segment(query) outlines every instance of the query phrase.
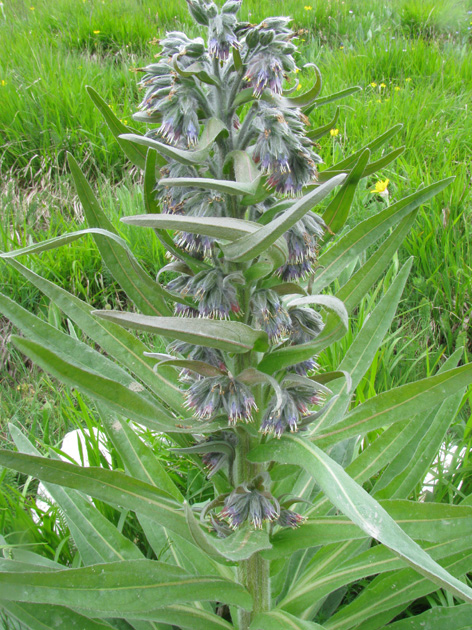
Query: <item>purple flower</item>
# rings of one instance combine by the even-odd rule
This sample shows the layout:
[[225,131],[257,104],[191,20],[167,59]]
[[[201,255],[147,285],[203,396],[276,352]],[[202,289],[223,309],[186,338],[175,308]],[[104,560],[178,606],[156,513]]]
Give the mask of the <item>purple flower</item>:
[[269,289],[255,292],[252,297],[250,302],[250,306],[254,319],[254,324],[256,328],[265,330],[271,342],[276,343],[280,341],[285,336],[287,336],[291,323],[288,314],[279,297],[275,291]]
[[249,82],[254,89],[254,94],[258,99],[262,94],[263,91],[267,86],[273,94],[282,95],[283,66],[278,57],[267,53],[267,51],[263,50],[255,55],[250,59],[244,79]]
[[208,377],[195,381],[186,392],[186,406],[191,409],[199,419],[210,419],[217,414],[225,411],[228,415],[228,424],[233,427],[238,421],[250,422],[252,418],[252,410],[257,409],[254,397],[246,385],[228,375]]
[[224,501],[224,507],[220,514],[220,516],[229,520],[230,526],[234,529],[239,528],[245,521],[250,521],[256,529],[261,529],[264,521],[274,521],[279,517],[280,511],[280,507],[276,499],[267,491],[253,483],[249,484],[245,483],[236,488]]
[[306,519],[306,517],[287,509],[281,509],[277,524],[283,527],[298,528]]

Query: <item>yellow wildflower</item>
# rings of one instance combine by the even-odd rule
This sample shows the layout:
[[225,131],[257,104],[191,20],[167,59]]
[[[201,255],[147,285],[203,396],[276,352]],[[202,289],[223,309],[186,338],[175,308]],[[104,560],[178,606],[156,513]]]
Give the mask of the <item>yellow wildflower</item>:
[[382,89],[387,87],[385,83],[381,83],[380,85],[380,89],[381,87]]
[[377,99],[376,102],[378,103],[382,103],[382,100],[381,99]]
[[340,47],[340,50],[343,50],[344,48],[344,47],[342,44]]
[[300,72],[300,69],[299,68],[295,68],[294,72],[296,73],[296,74]]
[[397,93],[399,91],[402,89],[398,86],[395,86],[394,89]]
[[371,81],[370,86],[373,88],[377,87],[377,83],[376,82],[372,82]]
[[30,8],[30,11],[34,11],[35,9],[34,5],[33,7],[32,5]]
[[6,80],[1,80],[1,86],[3,87],[7,85],[7,84]]
[[388,196],[388,190],[387,188],[389,183],[389,179],[382,180],[380,180],[376,182],[374,190],[369,191],[374,194],[378,194],[382,196]]
[[310,11],[312,10],[312,6],[308,5],[304,6],[304,8],[306,11]]
[[96,34],[100,34],[101,31],[99,30],[94,30],[93,33]]
[[333,137],[337,136],[339,134],[339,130],[338,128],[334,128],[330,130],[330,135]]
[[411,82],[412,79],[409,77],[404,80],[407,82]]
[[299,91],[301,88],[302,87],[301,84],[299,84],[296,89],[296,91]]

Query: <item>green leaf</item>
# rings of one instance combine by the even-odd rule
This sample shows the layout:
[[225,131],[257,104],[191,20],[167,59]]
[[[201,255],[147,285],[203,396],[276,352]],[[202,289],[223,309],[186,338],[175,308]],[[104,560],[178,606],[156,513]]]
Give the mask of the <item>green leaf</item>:
[[[373,630],[368,620],[384,612],[388,612],[382,619],[389,621],[397,615],[399,606],[403,608],[416,599],[422,598],[436,590],[435,586],[430,580],[420,576],[410,569],[405,569],[388,575],[381,575],[374,579],[355,600],[336,613],[330,620],[329,626],[331,630],[347,630],[360,624],[363,629]],[[472,569],[472,554],[469,549],[449,556],[441,561],[442,566],[459,578]],[[374,628],[379,627],[374,623]]]
[[344,179],[345,175],[340,175],[333,178],[295,203],[279,217],[263,227],[259,227],[255,232],[223,247],[225,257],[229,260],[240,262],[249,261],[261,254],[299,220],[317,204],[323,200],[335,186],[341,184]]
[[309,295],[309,296],[293,299],[287,304],[289,308],[293,306],[318,305],[333,313],[338,317],[346,331],[348,330],[348,314],[342,301],[333,296],[325,295]]
[[120,506],[146,516],[186,539],[191,540],[181,505],[165,492],[151,485],[119,472],[94,467],[86,468],[60,461],[17,453],[5,450],[0,452],[0,465],[7,467],[32,476],[46,482],[52,483],[74,489],[115,506]]
[[[370,157],[370,152],[367,148],[361,155],[333,200],[329,204],[323,214],[323,219],[331,232],[338,233],[344,225],[349,214],[357,187],[363,173]],[[328,235],[326,233],[325,240]]]
[[[351,382],[351,390],[355,390],[372,363],[376,353],[390,327],[412,266],[413,260],[412,257],[402,268],[388,290],[371,313],[369,317],[347,351],[338,367],[339,370],[350,374]],[[317,425],[312,425],[312,434],[332,424],[338,419],[343,417],[348,409],[351,396],[348,390],[346,380],[341,387],[335,390],[339,397]]]
[[419,615],[409,617],[389,625],[388,628],[392,630],[446,630],[468,630],[470,627],[470,621],[472,618],[472,605],[463,604],[459,606],[436,606]]
[[[358,597],[364,597],[366,593],[377,581],[381,583],[384,579],[388,584],[388,588],[382,589],[381,596],[387,600],[389,609],[395,607],[403,594],[407,602],[415,599],[414,595],[409,597],[408,588],[404,588],[402,574],[408,575],[411,581],[429,585],[429,591],[433,591],[435,587],[430,580],[420,577],[416,571],[404,568],[404,561],[394,555],[386,546],[378,545],[365,549],[365,543],[351,541],[337,546],[333,545],[323,547],[313,558],[299,579],[279,605],[293,614],[304,615],[310,610],[314,602],[322,600],[328,595],[341,587],[370,576],[377,574],[376,578],[369,583]],[[457,554],[470,557],[470,537],[437,544],[427,544],[425,551],[443,566],[447,566],[450,556]],[[363,604],[369,609],[369,598],[365,597]],[[376,596],[374,586],[372,596]],[[369,612],[364,616],[369,617],[371,613]],[[390,574],[386,576],[380,575],[386,573]],[[392,584],[397,584],[394,590]],[[363,610],[355,604],[356,608]],[[321,562],[321,567],[316,565]],[[331,624],[331,618],[327,625]]]
[[417,213],[417,209],[403,219],[391,234],[376,251],[351,277],[337,292],[336,296],[344,302],[346,309],[350,312],[357,306],[386,268],[391,263],[393,255],[398,249],[405,237],[409,232],[415,220]]
[[[143,313],[157,315],[170,315],[172,311],[167,304],[165,299],[177,300],[157,283],[145,272],[127,246],[117,245],[116,239],[105,236],[94,234],[94,238],[101,255],[104,261],[115,279],[130,298]],[[74,158],[68,153],[68,163],[74,178],[75,185],[88,223],[91,228],[103,228],[109,233],[116,233],[115,229],[102,210],[91,188]]]
[[302,108],[310,105],[315,102],[322,88],[322,79],[321,72],[315,64],[310,64],[310,67],[313,67],[315,72],[316,78],[315,82],[308,92],[294,97],[284,98],[283,102],[290,107]]
[[347,97],[363,89],[359,86],[354,86],[356,87],[351,87],[324,97],[317,98],[311,105],[307,107],[303,110],[306,115],[309,115],[314,109]]
[[387,231],[394,226],[421,205],[440,192],[451,183],[453,178],[448,178],[418,191],[362,222],[350,231],[317,259],[320,271],[315,275],[312,291],[319,292],[328,285],[361,253],[370,246]]
[[257,614],[249,627],[249,630],[319,630],[323,630],[325,627],[313,622],[299,619],[282,610],[275,609],[268,612]]
[[[74,541],[85,565],[122,560],[138,559],[143,557],[138,548],[128,539],[119,532],[115,525],[106,518],[87,500],[78,492],[74,490],[67,490],[55,484],[50,484],[46,482],[45,487],[58,505],[66,518]],[[20,452],[35,456],[40,456],[39,452],[21,432],[17,427],[10,425],[9,429],[16,446]]]
[[170,368],[164,368],[157,375],[153,370],[154,362],[143,355],[149,348],[131,333],[119,326],[96,318],[91,315],[92,307],[53,283],[36,274],[13,259],[7,259],[6,262],[17,270],[45,294],[73,321],[108,354],[125,366],[179,413],[184,415],[183,405],[183,397],[178,384],[178,378],[174,370]]
[[95,565],[85,568],[43,573],[39,572],[27,573],[0,573],[0,582],[3,598],[8,600],[68,606],[91,615],[118,617],[145,609],[149,610],[182,602],[203,601],[218,601],[247,608],[251,607],[251,596],[240,584],[215,576],[193,576],[174,566],[149,560],[137,560]]
[[102,114],[108,127],[130,161],[141,169],[144,169],[146,153],[139,147],[120,138],[120,135],[136,131],[135,130],[123,124],[113,113],[107,104],[91,86],[87,86],[86,89],[91,99],[97,108]]
[[332,129],[334,128],[336,124],[339,117],[340,109],[341,108],[337,107],[335,115],[333,119],[327,124],[316,129],[310,131],[306,133],[307,138],[308,138],[314,142],[318,140],[328,133]]
[[376,396],[359,405],[341,421],[333,425],[326,430],[313,436],[318,446],[324,448],[335,443],[402,420],[409,414],[416,414],[428,411],[447,397],[462,389],[472,382],[472,363],[422,380],[407,384]]
[[73,387],[77,387],[94,398],[107,404],[115,411],[137,422],[141,422],[150,428],[159,431],[175,430],[175,420],[156,399],[152,400],[149,395],[144,396],[140,394],[145,388],[138,383],[127,386],[103,376],[89,368],[85,369],[78,365],[64,359],[44,346],[30,340],[14,336],[12,340],[18,349],[32,359],[35,363],[66,384]]
[[254,195],[258,190],[259,181],[255,180],[252,184],[244,184],[227,180],[220,180],[209,178],[185,178],[162,178],[157,182],[159,186],[172,187],[182,187],[199,188],[216,191],[231,195]]
[[332,503],[370,536],[381,542],[418,571],[440,586],[445,588],[462,599],[472,602],[472,590],[447,572],[440,566],[399,527],[377,501],[347,475],[344,469],[316,446],[296,436],[284,436],[276,443],[272,442],[255,449],[249,457],[251,461],[263,461],[272,460],[299,465],[312,474],[317,483]]
[[203,346],[216,348],[226,352],[243,353],[253,350],[264,352],[268,347],[268,339],[265,331],[255,330],[241,322],[208,320],[188,317],[153,317],[137,314],[103,310],[93,312],[99,317],[127,327],[151,332],[183,341]]
[[[153,214],[151,215],[137,215],[121,219],[124,223],[144,227],[150,227],[163,229],[180,230],[212,237],[218,240],[226,240],[245,239],[251,234],[256,232],[259,228],[256,223],[238,219],[211,217],[190,217],[182,215]],[[273,267],[280,267],[288,259],[288,250],[284,238],[280,238],[263,253],[272,261]]]
[[212,117],[208,122],[196,149],[192,151],[179,149],[171,145],[165,144],[149,137],[135,134],[124,134],[119,137],[130,143],[135,144],[156,150],[158,154],[177,161],[178,162],[190,166],[202,164],[208,157],[212,146],[217,138],[228,134],[227,130],[222,121]]
[[132,387],[137,384],[134,378],[115,363],[111,361],[88,345],[63,332],[27,311],[6,296],[0,293],[0,312],[12,322],[28,338],[43,346],[57,348],[56,353],[67,361],[73,360],[74,364],[99,373],[118,382],[127,387]]
[[56,606],[49,604],[33,604],[2,601],[0,606],[22,624],[31,630],[70,630],[73,628],[77,628],[81,630],[112,630],[113,626],[104,621],[88,618],[63,606]]
[[[446,543],[451,540],[469,536],[472,530],[472,508],[468,506],[461,506],[431,503],[419,503],[403,500],[388,500],[378,502],[396,523],[414,540],[427,541],[434,543]],[[271,538],[273,548],[262,553],[263,557],[271,560],[283,556],[290,555],[298,550],[312,547],[316,545],[325,545],[338,542],[367,538],[367,534],[350,520],[341,516],[323,516],[308,519],[300,528],[295,530],[286,528],[278,530]]]

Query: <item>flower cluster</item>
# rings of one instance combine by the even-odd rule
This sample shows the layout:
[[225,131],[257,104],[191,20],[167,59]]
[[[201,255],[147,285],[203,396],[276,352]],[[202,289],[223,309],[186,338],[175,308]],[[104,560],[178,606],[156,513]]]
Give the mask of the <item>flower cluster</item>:
[[261,475],[250,483],[243,483],[227,496],[224,502],[224,507],[220,514],[220,516],[228,520],[233,529],[240,527],[245,521],[250,521],[256,529],[261,529],[264,521],[275,521],[279,518],[280,512],[280,506],[278,502],[264,487],[264,482],[267,483],[266,479]]
[[210,270],[200,272],[194,276],[190,276],[182,274],[168,283],[167,288],[184,296],[189,296],[198,301],[198,309],[188,308],[184,305],[177,305],[178,314],[195,315],[213,318],[228,318],[231,313],[238,314],[240,310],[235,284],[244,284],[244,278],[241,273],[225,274],[221,268],[217,267]]
[[291,321],[288,313],[278,295],[275,291],[268,289],[261,289],[253,294],[250,303],[250,309],[254,319],[253,324],[256,328],[266,330],[270,342],[275,343],[281,341],[283,337],[288,335],[291,325]]
[[277,400],[275,396],[268,403],[264,416],[263,416],[260,431],[265,434],[273,433],[278,439],[285,431],[296,432],[302,416],[308,415],[309,411],[308,405],[319,404],[321,399],[314,383],[311,388],[299,386],[286,387],[282,391],[282,401]]
[[222,375],[214,377],[208,377],[195,381],[186,392],[186,404],[195,414],[199,419],[208,420],[220,413],[227,413],[229,425],[233,426],[239,421],[251,422],[252,418],[252,412],[257,408],[253,394],[246,385],[229,375]]
[[312,272],[317,259],[319,242],[325,230],[325,225],[321,217],[313,213],[309,212],[285,233],[284,237],[287,243],[289,256],[287,263],[278,269],[277,272],[285,281],[292,281],[305,277]]
[[316,164],[322,162],[321,158],[311,150],[309,143],[303,136],[303,131],[305,120],[300,111],[260,102],[258,112],[253,123],[254,130],[258,134],[254,149],[253,158],[255,162],[260,164],[262,171],[268,174],[268,186],[274,188],[277,193],[295,195],[300,193],[304,185],[316,179]]
[[179,75],[174,64],[178,64],[178,68],[185,70],[197,61],[203,62],[207,59],[204,42],[201,38],[189,39],[185,34],[178,32],[171,32],[161,41],[162,49],[162,59],[158,63],[152,64],[142,69],[145,73],[140,85],[147,90],[139,107],[150,116],[158,115],[163,119],[159,132],[170,144],[178,144],[184,139],[189,147],[197,142],[200,128],[197,112],[200,104],[195,91],[193,81]]
[[[210,478],[223,468],[229,465],[232,465],[233,457],[226,452],[216,450],[203,453],[202,456],[202,460],[205,466],[208,470],[208,478]],[[209,444],[211,447],[211,443],[224,441],[228,445],[234,448],[237,444],[238,440],[236,435],[229,431],[223,431],[209,437],[203,444]]]
[[247,31],[245,42],[245,48],[249,49],[247,69],[244,79],[254,88],[254,95],[259,98],[267,87],[272,94],[281,95],[283,79],[286,73],[293,72],[297,66],[292,55],[296,47],[288,41],[293,35],[292,31],[288,28],[289,18],[272,17],[265,20],[260,24]]

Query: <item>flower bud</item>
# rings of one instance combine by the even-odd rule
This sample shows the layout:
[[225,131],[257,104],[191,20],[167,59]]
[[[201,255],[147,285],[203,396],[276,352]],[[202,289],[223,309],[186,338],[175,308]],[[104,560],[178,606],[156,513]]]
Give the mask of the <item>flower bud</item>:
[[236,14],[239,10],[241,6],[242,2],[242,0],[228,0],[223,6],[221,10],[222,13],[231,14]]
[[209,25],[209,17],[208,5],[201,0],[187,0],[188,8],[190,13],[196,22],[201,25],[205,26]]
[[260,44],[264,46],[267,46],[272,43],[272,42],[275,38],[275,33],[272,29],[268,31],[264,31],[260,33]]
[[259,31],[255,29],[252,29],[247,33],[246,38],[246,44],[249,49],[252,49],[256,47],[259,43],[260,39],[260,35]]

